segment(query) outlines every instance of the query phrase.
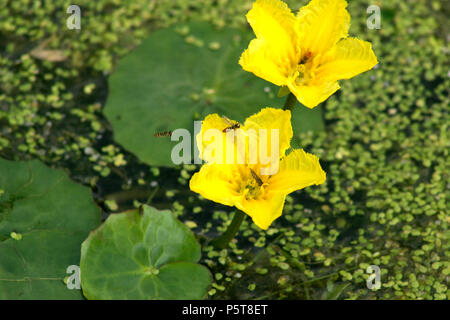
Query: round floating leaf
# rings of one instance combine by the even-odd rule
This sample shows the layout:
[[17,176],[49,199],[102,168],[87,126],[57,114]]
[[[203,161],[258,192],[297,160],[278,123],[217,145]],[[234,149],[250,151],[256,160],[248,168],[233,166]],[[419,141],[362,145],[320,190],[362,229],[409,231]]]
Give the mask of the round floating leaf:
[[72,275],[65,272],[70,265],[79,265],[80,259],[80,247],[82,242],[87,236],[89,232],[100,224],[100,210],[94,203],[90,190],[71,181],[63,171],[48,168],[38,161],[26,162],[13,162],[0,159],[0,195],[0,299],[82,299],[81,290],[69,290],[64,281],[64,277]]
[[[189,32],[183,35],[172,29],[159,30],[153,33],[133,52],[120,61],[118,68],[109,80],[110,93],[105,109],[105,113],[113,127],[116,140],[142,160],[152,165],[172,166],[171,151],[176,142],[171,142],[169,138],[153,137],[156,132],[171,131],[178,128],[188,129],[193,136],[193,121],[203,119],[207,114],[217,113],[241,122],[247,117],[258,112],[263,107],[282,107],[286,98],[277,98],[279,88],[243,70],[238,63],[241,54],[254,36],[249,30],[230,29],[218,30],[206,23],[188,24],[185,30]],[[310,130],[322,130],[323,126],[320,108],[309,109],[298,104],[292,113],[293,132],[298,133]]]
[[197,264],[200,258],[200,246],[191,231],[174,217],[170,211],[160,211],[144,205],[140,210],[111,215],[101,227],[91,233],[82,245],[81,264],[81,278],[83,293],[89,299],[200,299],[204,297],[212,280],[210,273],[204,266]]

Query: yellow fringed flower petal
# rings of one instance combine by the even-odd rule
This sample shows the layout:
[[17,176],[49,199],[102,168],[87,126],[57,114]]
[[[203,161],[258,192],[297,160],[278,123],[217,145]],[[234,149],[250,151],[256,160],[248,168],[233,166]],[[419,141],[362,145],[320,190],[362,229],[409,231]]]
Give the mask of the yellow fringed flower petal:
[[233,130],[233,132],[224,132],[224,130],[231,127],[238,122],[222,117],[217,114],[210,114],[203,120],[201,130],[196,137],[196,142],[199,149],[199,157],[209,163],[239,163],[238,158],[244,156],[239,154],[236,144],[236,139],[243,139],[242,130]]
[[250,130],[254,130],[257,137],[257,141],[260,141],[260,129],[267,130],[267,151],[269,156],[272,149],[272,135],[271,130],[274,129],[278,131],[278,139],[276,139],[279,146],[278,151],[278,158],[283,157],[286,151],[290,146],[290,142],[293,136],[293,132],[291,122],[291,113],[289,110],[285,110],[272,108],[264,108],[258,113],[247,118],[245,121],[243,128],[248,136]]
[[290,90],[297,98],[303,105],[309,108],[313,108],[325,100],[334,93],[340,88],[339,84],[335,81],[316,84],[314,85],[310,84],[306,85],[297,85],[295,80],[287,84]]
[[325,60],[320,67],[317,68],[316,74],[316,78],[325,81],[334,81],[342,79],[348,79],[353,77],[374,67],[378,63],[375,55],[372,49],[372,45],[368,42],[353,38],[348,38],[340,41],[337,44],[328,54],[324,59]]
[[289,74],[290,68],[284,63],[279,63],[273,56],[272,52],[270,51],[271,45],[264,41],[259,39],[253,39],[250,43],[248,49],[244,51],[239,61],[239,63],[245,71],[251,72],[257,76],[276,85],[280,86],[284,85]]
[[298,29],[300,36],[300,43],[303,54],[310,51],[314,55],[325,52],[331,48],[342,38],[347,37],[350,24],[350,16],[346,9],[348,3],[344,0],[311,0],[308,5],[301,8],[297,14],[298,20]]
[[242,196],[239,192],[239,184],[241,180],[241,173],[242,167],[238,165],[216,164],[204,164],[199,172],[195,173],[192,177],[189,184],[191,190],[201,195],[205,198],[228,206],[234,206],[235,204]]
[[268,81],[279,85],[283,85],[289,74],[290,70],[296,63],[299,56],[299,52],[297,44],[297,36],[295,28],[296,19],[294,15],[284,2],[277,0],[257,0],[253,5],[252,9],[248,13],[246,17],[253,30],[257,38],[251,41],[248,49],[244,51],[239,62],[243,69],[252,73]]
[[274,220],[281,216],[283,210],[286,194],[274,192],[276,193],[267,193],[264,198],[247,200],[244,198],[241,202],[236,204],[236,207],[244,212],[250,216],[255,224],[259,227],[264,230],[268,229],[268,228]]
[[282,192],[288,194],[294,191],[313,185],[318,185],[324,183],[326,179],[326,175],[321,167],[317,156],[307,153],[301,149],[295,149],[287,156],[281,160],[279,172],[275,175],[271,177],[268,183],[268,190]]

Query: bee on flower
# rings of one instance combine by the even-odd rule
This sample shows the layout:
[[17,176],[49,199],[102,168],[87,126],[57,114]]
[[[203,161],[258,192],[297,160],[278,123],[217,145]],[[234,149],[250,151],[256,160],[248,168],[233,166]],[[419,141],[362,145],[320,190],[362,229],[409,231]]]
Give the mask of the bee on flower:
[[348,3],[344,0],[311,0],[309,4],[301,8],[295,16],[286,4],[279,0],[256,0],[246,17],[256,36],[250,43],[248,48],[242,54],[239,62],[243,69],[253,73],[257,76],[276,85],[288,88],[298,101],[309,108],[313,108],[325,100],[340,88],[338,80],[349,79],[374,67],[378,63],[370,43],[356,38],[348,37],[348,31],[350,24],[350,16],[346,9]]

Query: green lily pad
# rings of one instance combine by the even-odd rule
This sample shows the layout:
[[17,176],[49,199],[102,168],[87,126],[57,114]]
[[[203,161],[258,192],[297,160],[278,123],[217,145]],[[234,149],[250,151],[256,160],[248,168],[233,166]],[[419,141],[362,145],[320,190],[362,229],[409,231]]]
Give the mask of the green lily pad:
[[196,263],[200,260],[200,246],[191,231],[183,224],[174,217],[170,211],[160,211],[144,205],[141,209],[109,216],[101,227],[91,233],[82,245],[81,264],[81,282],[84,295],[89,299],[201,299],[205,297],[212,278],[207,268]]
[[[169,138],[153,137],[156,132],[171,131],[178,128],[188,129],[193,136],[193,120],[202,120],[207,114],[217,113],[241,122],[264,107],[283,107],[285,99],[277,97],[279,88],[242,69],[238,63],[240,55],[254,36],[249,30],[230,29],[218,30],[206,23],[188,24],[181,33],[173,29],[164,29],[154,32],[133,52],[120,61],[118,68],[109,80],[109,95],[105,109],[105,113],[113,127],[116,140],[149,165],[172,166],[171,150],[179,142],[171,142]],[[297,104],[292,116],[294,134],[311,130],[323,130],[323,123],[320,108],[309,109]]]
[[69,290],[64,282],[64,278],[72,275],[65,272],[70,265],[79,265],[80,259],[80,247],[82,242],[87,236],[89,232],[100,224],[100,210],[94,203],[90,189],[71,181],[65,172],[48,168],[38,161],[26,162],[14,162],[0,159],[0,193],[0,299],[83,299],[81,290]]

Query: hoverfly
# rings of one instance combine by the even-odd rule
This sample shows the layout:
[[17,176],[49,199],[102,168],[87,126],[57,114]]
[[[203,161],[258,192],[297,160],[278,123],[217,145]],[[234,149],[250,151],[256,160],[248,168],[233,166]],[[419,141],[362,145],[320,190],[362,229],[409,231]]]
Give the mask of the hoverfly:
[[262,186],[263,184],[263,182],[259,176],[250,168],[250,171],[252,176],[256,181],[259,186]]
[[230,130],[234,130],[240,128],[240,124],[237,122],[234,123],[234,122],[225,116],[222,116],[222,118],[230,125],[224,129],[223,130],[224,133],[228,132]]
[[170,137],[172,135],[172,131],[165,131],[163,132],[158,132],[154,134],[154,137]]

